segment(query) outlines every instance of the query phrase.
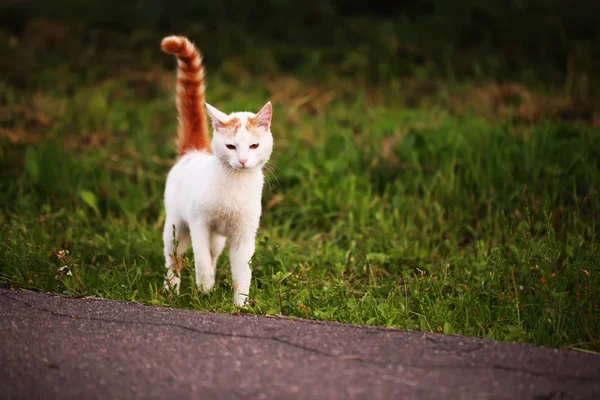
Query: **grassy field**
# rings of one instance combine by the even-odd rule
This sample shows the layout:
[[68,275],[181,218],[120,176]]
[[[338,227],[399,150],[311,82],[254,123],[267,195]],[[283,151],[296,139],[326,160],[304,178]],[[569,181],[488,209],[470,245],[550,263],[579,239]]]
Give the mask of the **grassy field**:
[[[58,54],[46,71],[24,86],[17,78],[0,81],[0,282],[6,287],[51,291],[76,296],[92,296],[227,313],[243,312],[385,326],[598,351],[600,347],[600,201],[600,129],[590,124],[540,119],[533,123],[515,123],[510,101],[502,114],[482,112],[489,87],[424,80],[393,80],[382,86],[371,86],[348,79],[307,79],[282,74],[256,75],[234,63],[208,71],[207,99],[224,111],[255,110],[268,99],[273,99],[275,148],[264,197],[264,210],[253,266],[253,280],[248,310],[234,309],[226,251],[218,264],[216,292],[206,297],[196,291],[188,252],[181,296],[161,291],[164,274],[161,233],[164,216],[162,195],[166,174],[175,157],[174,60],[149,57],[137,66],[132,63],[110,70],[95,69],[74,73],[81,60]],[[67,265],[72,276],[57,271]]]

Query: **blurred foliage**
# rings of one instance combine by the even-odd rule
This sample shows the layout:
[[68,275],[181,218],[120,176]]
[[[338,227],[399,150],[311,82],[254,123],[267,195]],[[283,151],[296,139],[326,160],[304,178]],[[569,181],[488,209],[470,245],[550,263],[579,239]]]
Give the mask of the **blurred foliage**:
[[600,25],[596,22],[600,11],[600,2],[593,0],[522,0],[500,1],[460,0],[454,1],[420,0],[411,2],[373,1],[363,3],[346,0],[308,0],[301,3],[286,0],[222,1],[218,2],[147,0],[128,1],[58,0],[47,2],[9,0],[0,10],[0,23],[9,35],[21,36],[30,30],[31,21],[38,18],[50,19],[75,26],[77,39],[101,46],[120,34],[128,38],[125,43],[140,46],[167,33],[182,33],[192,37],[209,56],[208,65],[220,66],[227,60],[241,60],[256,71],[271,72],[279,70],[318,76],[333,68],[336,73],[368,77],[382,82],[391,76],[413,75],[442,76],[449,78],[480,78],[517,79],[532,83],[549,82],[566,86],[565,90],[586,97],[590,86],[596,83],[600,69]]

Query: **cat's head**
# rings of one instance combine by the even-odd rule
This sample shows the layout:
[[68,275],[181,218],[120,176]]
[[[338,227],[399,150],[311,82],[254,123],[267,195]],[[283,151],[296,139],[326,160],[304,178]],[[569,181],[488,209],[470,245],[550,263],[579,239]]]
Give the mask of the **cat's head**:
[[272,114],[272,106],[269,101],[258,113],[244,112],[237,112],[227,115],[207,103],[206,107],[214,129],[212,144],[213,153],[220,159],[223,164],[240,171],[249,170],[262,167],[269,160],[273,146],[273,139],[270,130]]

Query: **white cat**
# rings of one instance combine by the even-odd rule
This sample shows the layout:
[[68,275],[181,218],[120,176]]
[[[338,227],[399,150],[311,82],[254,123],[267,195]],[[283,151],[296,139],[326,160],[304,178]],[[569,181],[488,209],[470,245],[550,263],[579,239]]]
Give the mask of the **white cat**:
[[[251,283],[251,271],[249,263],[255,249],[255,238],[261,214],[261,196],[264,182],[262,168],[269,160],[273,146],[273,139],[270,131],[272,108],[270,101],[256,114],[249,112],[237,112],[227,115],[206,103],[204,99],[204,74],[201,57],[192,43],[184,36],[170,36],[163,39],[161,46],[163,51],[177,55],[178,61],[177,106],[179,116],[178,135],[179,158],[168,175],[165,191],[166,217],[163,236],[167,273],[166,287],[174,287],[179,292],[180,282],[180,262],[173,257],[173,225],[178,243],[177,254],[183,254],[191,243],[194,255],[196,283],[203,293],[211,292],[215,283],[215,270],[218,258],[226,243],[226,238],[230,238],[230,255],[235,305],[245,306]],[[209,146],[209,136],[205,105],[213,125],[212,150]]]

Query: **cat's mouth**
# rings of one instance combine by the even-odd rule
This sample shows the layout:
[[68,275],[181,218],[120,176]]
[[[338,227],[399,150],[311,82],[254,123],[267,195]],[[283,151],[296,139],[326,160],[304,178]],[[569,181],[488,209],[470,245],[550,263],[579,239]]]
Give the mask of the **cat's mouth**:
[[255,166],[251,166],[245,165],[247,166],[235,165],[231,165],[230,163],[226,163],[226,166],[230,169],[237,172],[249,171],[253,169],[254,169]]

